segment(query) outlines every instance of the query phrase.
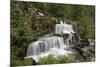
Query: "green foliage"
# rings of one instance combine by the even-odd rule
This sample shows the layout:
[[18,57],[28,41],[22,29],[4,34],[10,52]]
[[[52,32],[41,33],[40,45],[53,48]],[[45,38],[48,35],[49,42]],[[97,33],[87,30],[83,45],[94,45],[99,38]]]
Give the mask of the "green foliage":
[[57,59],[53,57],[55,56],[51,55],[47,56],[49,57],[44,57],[40,58],[39,63],[40,64],[56,64],[57,63]]
[[14,56],[12,59],[11,64],[11,66],[21,66],[32,65],[32,59],[24,59],[24,60]]
[[61,56],[57,59],[52,55],[47,56],[49,57],[44,57],[40,58],[39,63],[40,64],[54,64],[67,63],[71,63],[75,62],[75,60],[74,56],[67,56],[63,55]]
[[64,55],[59,57],[59,61],[57,62],[62,63],[71,63],[75,61],[75,60],[74,56],[68,56],[68,57]]

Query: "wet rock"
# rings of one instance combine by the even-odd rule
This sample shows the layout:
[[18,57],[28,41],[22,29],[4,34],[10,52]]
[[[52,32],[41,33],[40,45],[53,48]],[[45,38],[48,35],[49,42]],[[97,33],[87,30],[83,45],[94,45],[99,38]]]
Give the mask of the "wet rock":
[[38,63],[37,64],[35,60],[32,60],[32,65],[37,65]]

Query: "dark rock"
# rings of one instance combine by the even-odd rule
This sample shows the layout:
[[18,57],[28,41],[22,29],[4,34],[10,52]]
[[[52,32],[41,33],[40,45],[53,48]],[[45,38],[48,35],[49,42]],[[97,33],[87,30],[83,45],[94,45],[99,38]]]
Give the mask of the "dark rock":
[[32,62],[32,65],[37,65],[36,61],[34,59]]

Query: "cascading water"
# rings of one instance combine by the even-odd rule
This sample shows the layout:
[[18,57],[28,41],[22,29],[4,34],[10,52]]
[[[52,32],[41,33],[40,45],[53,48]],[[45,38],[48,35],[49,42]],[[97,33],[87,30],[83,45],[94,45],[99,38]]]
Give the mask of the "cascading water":
[[61,21],[60,24],[56,24],[55,29],[55,33],[58,34],[68,34],[75,33],[73,29],[73,26],[70,24],[66,24]]
[[65,39],[65,43],[68,45],[74,45],[76,41],[74,36],[71,32],[71,34],[69,34],[67,39]]
[[[55,30],[56,34],[63,34],[61,33],[65,34],[67,33],[68,34],[68,38],[64,40],[64,37],[59,36],[55,36],[43,37],[40,38],[36,41],[30,44],[28,48],[26,57],[24,58],[32,58],[36,60],[37,63],[39,61],[39,57],[48,56],[49,54],[53,54],[56,58],[61,55],[67,55],[72,53],[72,51],[65,50],[64,48],[67,48],[70,44],[71,46],[72,42],[76,41],[73,39],[72,40],[73,34],[71,33],[75,33],[74,32],[72,28],[72,25],[67,24],[63,24],[63,22],[60,23],[62,24],[56,24],[56,28],[55,26],[56,29]],[[64,31],[68,31],[65,33],[64,32]]]

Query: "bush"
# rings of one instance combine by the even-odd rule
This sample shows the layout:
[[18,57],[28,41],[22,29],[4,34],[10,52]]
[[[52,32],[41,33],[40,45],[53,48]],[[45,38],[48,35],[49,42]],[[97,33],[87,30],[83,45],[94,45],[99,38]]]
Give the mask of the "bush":
[[59,61],[57,62],[62,63],[71,63],[75,61],[75,60],[74,56],[70,56],[70,57],[63,55],[59,57]]
[[39,59],[39,64],[56,64],[57,63],[57,59],[53,57],[55,56],[52,55],[47,56],[49,57],[43,57]]
[[73,56],[69,56],[71,57],[63,55],[59,57],[59,59],[54,58],[54,56],[52,55],[47,56],[49,57],[44,57],[40,58],[39,63],[40,64],[53,64],[66,63],[71,63],[75,61],[75,57]]

